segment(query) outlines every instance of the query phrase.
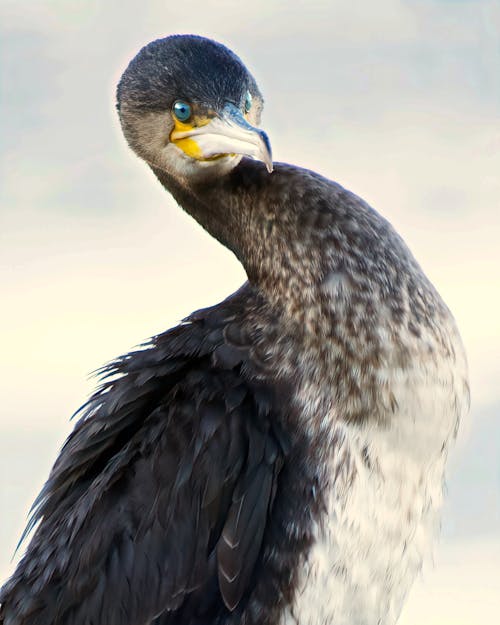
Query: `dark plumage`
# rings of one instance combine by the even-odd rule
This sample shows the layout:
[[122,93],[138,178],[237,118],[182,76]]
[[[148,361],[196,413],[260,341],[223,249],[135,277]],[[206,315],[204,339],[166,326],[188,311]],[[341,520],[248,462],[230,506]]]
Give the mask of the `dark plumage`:
[[358,197],[312,172],[277,163],[271,175],[257,158],[272,168],[268,138],[252,124],[258,124],[263,101],[254,80],[239,59],[220,44],[199,37],[175,36],[148,44],[129,65],[118,86],[118,109],[126,140],[188,213],[238,256],[250,281],[220,305],[193,314],[179,326],[156,337],[142,349],[123,356],[103,369],[103,384],[86,405],[35,504],[29,527],[34,533],[23,559],[0,593],[2,625],[186,625],[245,624],[274,625],[294,617],[302,625],[318,623],[394,624],[409,586],[422,561],[421,537],[431,527],[440,494],[446,449],[467,402],[466,368],[460,340],[450,313],[393,228]]

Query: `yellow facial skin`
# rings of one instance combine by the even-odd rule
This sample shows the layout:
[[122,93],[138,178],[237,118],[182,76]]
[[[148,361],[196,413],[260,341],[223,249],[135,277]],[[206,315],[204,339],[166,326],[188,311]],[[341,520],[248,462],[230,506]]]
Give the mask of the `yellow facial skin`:
[[219,114],[212,110],[203,109],[196,112],[186,121],[179,120],[173,110],[172,115],[173,127],[170,134],[170,142],[178,148],[192,161],[197,161],[201,164],[215,161],[219,159],[225,159],[234,164],[236,158],[249,157],[264,162],[269,172],[273,172],[272,157],[268,138],[265,132],[255,127],[245,119],[246,116],[242,110],[231,103],[226,103]]
[[184,152],[188,156],[197,160],[212,160],[213,157],[208,159],[204,157],[200,148],[194,139],[188,137],[180,139],[172,139],[172,133],[177,132],[186,132],[191,131],[195,128],[207,125],[211,121],[210,118],[204,117],[194,117],[193,122],[187,123],[179,121],[172,113],[172,117],[174,121],[174,126],[170,138],[172,142]]

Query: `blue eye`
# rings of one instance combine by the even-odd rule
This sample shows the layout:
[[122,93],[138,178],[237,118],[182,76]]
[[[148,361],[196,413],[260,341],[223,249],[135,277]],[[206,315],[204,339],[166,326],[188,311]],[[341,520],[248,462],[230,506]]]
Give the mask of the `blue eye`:
[[252,106],[252,97],[249,91],[247,91],[245,96],[244,109],[245,113],[248,113],[250,110]]
[[173,112],[175,116],[179,121],[184,122],[188,121],[192,114],[192,110],[190,105],[186,102],[179,100],[174,103],[173,108]]

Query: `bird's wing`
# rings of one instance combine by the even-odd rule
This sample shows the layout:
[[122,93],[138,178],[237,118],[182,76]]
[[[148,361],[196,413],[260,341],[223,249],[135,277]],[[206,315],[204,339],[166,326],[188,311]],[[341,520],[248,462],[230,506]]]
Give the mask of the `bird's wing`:
[[129,354],[113,363],[103,372],[110,377],[85,407],[83,415],[61,451],[48,480],[34,506],[32,525],[37,525],[33,538],[16,572],[1,592],[3,622],[24,625],[107,623],[143,625],[164,611],[180,609],[190,594],[205,588],[206,609],[234,610],[250,586],[277,485],[277,478],[287,453],[285,435],[277,429],[270,386],[253,373],[248,339],[231,306],[222,306],[194,315],[188,322],[154,339],[149,348]]

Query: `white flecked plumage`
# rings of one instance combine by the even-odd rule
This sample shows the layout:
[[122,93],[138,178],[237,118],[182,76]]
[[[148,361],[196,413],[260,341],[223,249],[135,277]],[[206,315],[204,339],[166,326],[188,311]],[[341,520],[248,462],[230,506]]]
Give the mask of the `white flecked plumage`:
[[397,399],[398,407],[387,423],[344,424],[333,418],[331,456],[326,466],[324,478],[328,484],[327,511],[316,527],[316,543],[305,561],[299,590],[287,622],[303,625],[393,625],[397,620],[405,598],[424,560],[430,556],[432,541],[438,529],[444,482],[444,471],[448,447],[456,430],[458,420],[468,405],[465,360],[460,352],[456,364],[445,359],[435,367],[422,363],[420,367],[404,371],[386,370],[388,386]]

